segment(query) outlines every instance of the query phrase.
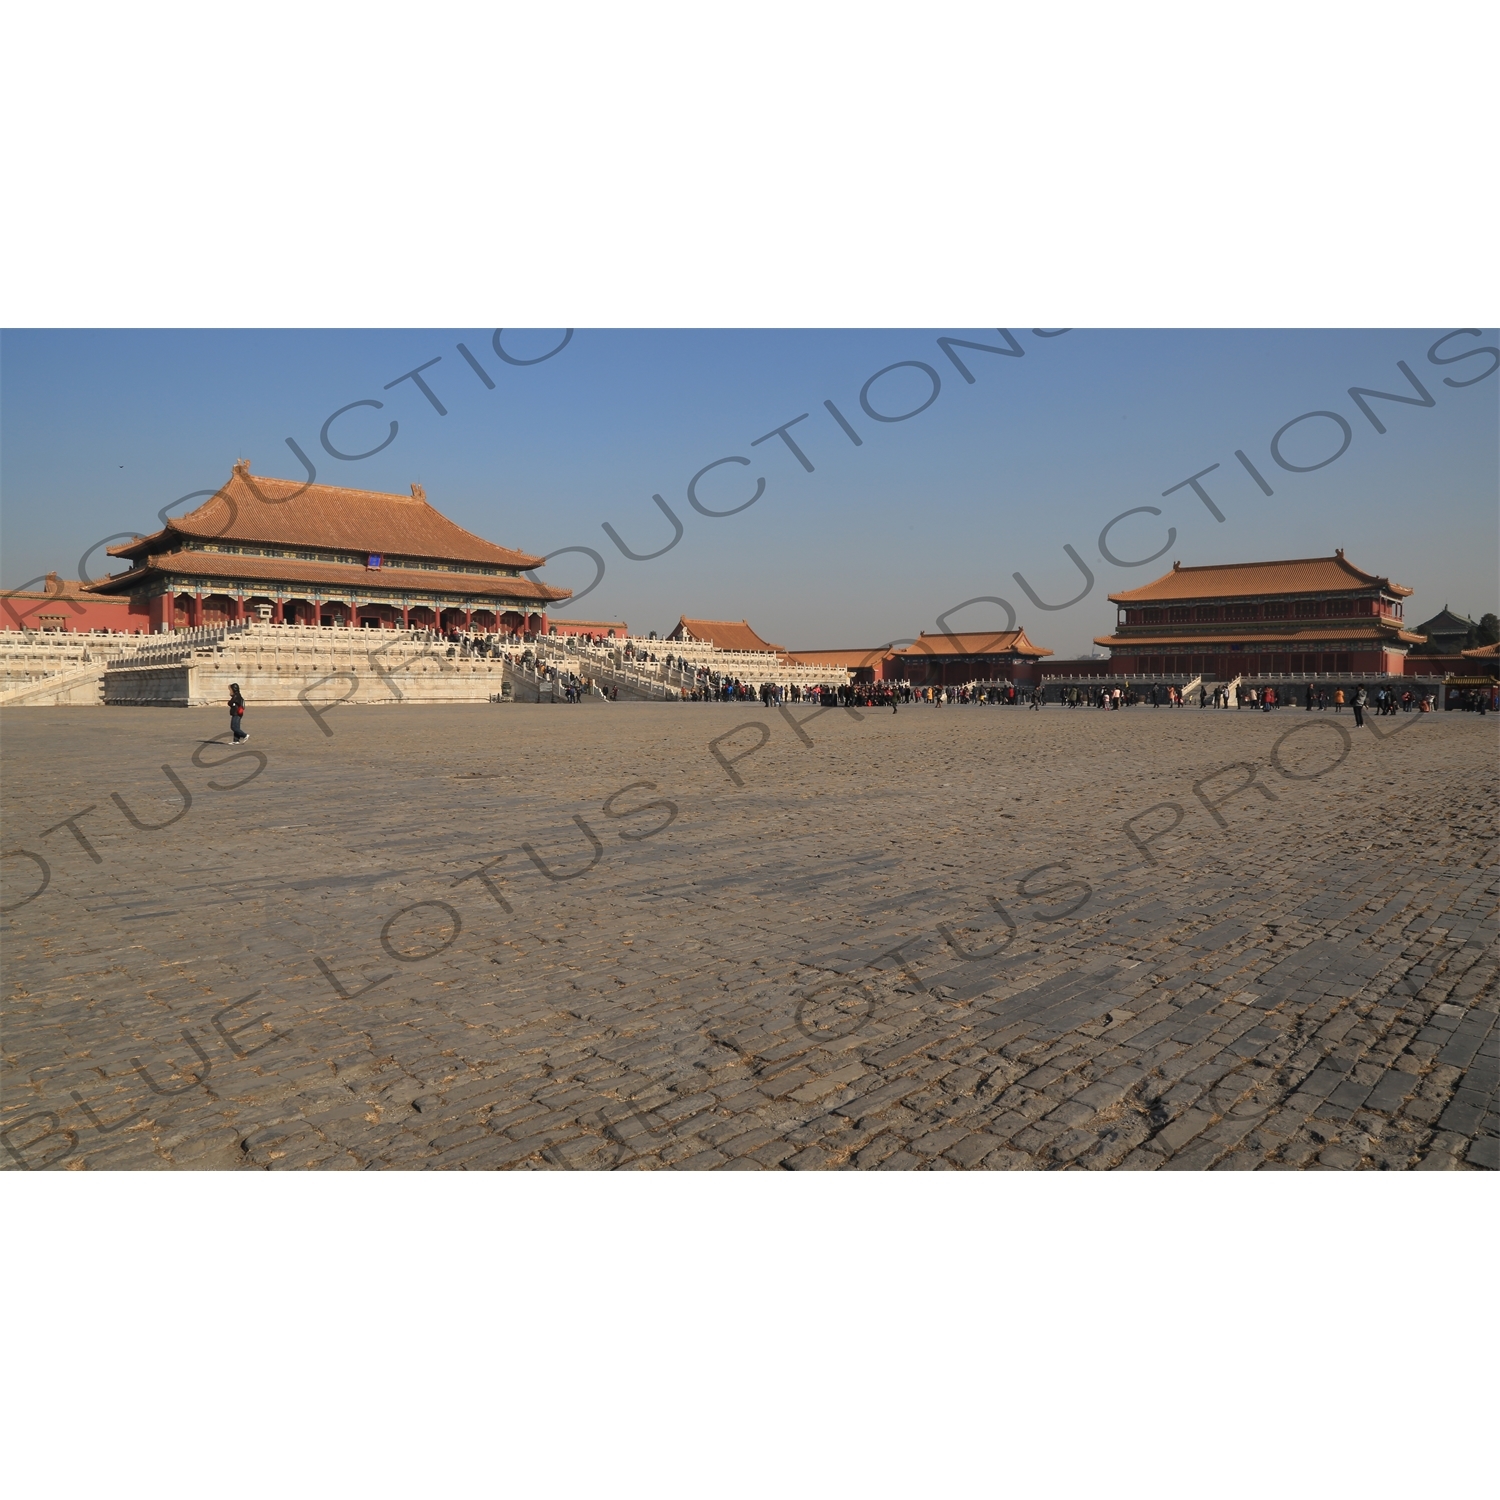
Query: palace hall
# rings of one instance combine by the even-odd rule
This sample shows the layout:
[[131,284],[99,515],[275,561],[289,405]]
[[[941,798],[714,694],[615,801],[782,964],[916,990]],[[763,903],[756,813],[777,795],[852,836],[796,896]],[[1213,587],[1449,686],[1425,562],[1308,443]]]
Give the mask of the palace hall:
[[972,682],[1012,682],[1017,686],[1037,684],[1042,660],[1054,654],[1051,649],[1034,645],[1022,629],[994,632],[920,633],[916,642],[893,651],[884,671],[884,677],[907,681],[917,686],[961,685]]
[[1408,649],[1425,638],[1402,627],[1402,602],[1413,590],[1355,567],[1339,548],[1332,557],[1189,567],[1174,562],[1172,571],[1142,587],[1108,596],[1118,607],[1117,633],[1095,641],[1111,649],[1111,673],[1201,673],[1225,680],[1256,673],[1350,673],[1401,676]]
[[147,616],[151,631],[259,618],[304,625],[417,628],[531,635],[547,633],[547,605],[572,595],[523,576],[543,564],[540,557],[493,545],[439,514],[417,483],[406,496],[251,476],[249,462],[240,460],[223,488],[198,509],[168,521],[162,531],[107,550],[131,563],[129,571],[98,582],[95,592],[128,597],[132,616]]
[[920,687],[958,686],[982,682],[1004,682],[1024,686],[1038,683],[1040,662],[1054,653],[1029,641],[1023,629],[994,632],[921,633],[914,643],[897,648],[892,645],[853,649],[798,650],[785,653],[789,660],[803,666],[836,666],[848,670],[854,682],[897,681]]

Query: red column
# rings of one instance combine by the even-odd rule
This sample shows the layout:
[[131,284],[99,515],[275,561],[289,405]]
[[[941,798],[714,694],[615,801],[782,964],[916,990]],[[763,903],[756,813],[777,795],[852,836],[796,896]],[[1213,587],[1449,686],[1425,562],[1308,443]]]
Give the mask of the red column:
[[203,625],[203,598],[201,593],[194,593],[190,607],[190,623],[195,627]]
[[472,633],[472,615],[473,611],[467,608],[464,612],[464,625],[465,633]]
[[173,614],[174,596],[170,591],[152,598],[149,602],[148,622],[151,630],[154,634],[160,626],[169,630],[173,628]]
[[273,604],[272,617],[272,623],[284,623],[284,601],[278,598]]
[[401,628],[405,630],[410,628],[409,615],[409,609],[403,605],[401,612]]

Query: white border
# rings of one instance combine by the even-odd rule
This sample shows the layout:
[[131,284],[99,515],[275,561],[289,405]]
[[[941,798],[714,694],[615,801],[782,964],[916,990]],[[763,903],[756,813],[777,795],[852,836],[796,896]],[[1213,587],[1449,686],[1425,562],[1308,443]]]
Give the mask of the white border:
[[7,150],[7,233],[0,322],[10,326],[968,326],[985,318],[1026,326],[1463,326],[1496,321],[1491,110],[1483,63],[1495,24],[1483,7],[1273,0],[1249,10],[1174,3],[1008,7],[762,3],[753,14],[674,3],[413,11],[385,0],[358,8],[271,0],[250,12],[156,2],[121,9],[100,4],[15,10],[7,26],[12,65],[0,103]]

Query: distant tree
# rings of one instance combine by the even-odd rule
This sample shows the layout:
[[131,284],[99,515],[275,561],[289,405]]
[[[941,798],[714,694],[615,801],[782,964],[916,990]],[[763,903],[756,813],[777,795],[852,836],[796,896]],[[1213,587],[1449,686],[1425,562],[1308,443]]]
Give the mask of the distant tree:
[[1500,616],[1492,612],[1486,612],[1481,618],[1475,630],[1470,632],[1470,647],[1490,645],[1500,640]]

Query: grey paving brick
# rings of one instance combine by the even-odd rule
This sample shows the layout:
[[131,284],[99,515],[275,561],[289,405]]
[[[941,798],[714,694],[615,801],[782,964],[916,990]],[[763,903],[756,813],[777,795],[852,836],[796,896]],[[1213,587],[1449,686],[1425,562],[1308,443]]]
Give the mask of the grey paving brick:
[[1210,1111],[1195,1107],[1159,1131],[1154,1139],[1159,1148],[1170,1153],[1178,1150],[1213,1123],[1214,1116]]
[[[1275,733],[1263,716],[925,710],[844,726],[810,749],[778,729],[735,788],[703,746],[723,717],[712,705],[470,706],[422,709],[324,736],[301,710],[258,710],[267,771],[241,795],[213,794],[190,756],[212,727],[198,710],[6,710],[0,749],[0,813],[16,847],[42,827],[40,810],[109,802],[96,789],[135,791],[166,761],[195,788],[192,815],[152,835],[100,825],[101,866],[60,845],[48,892],[4,918],[0,1129],[51,1110],[78,1139],[61,1163],[23,1133],[0,1167],[136,1169],[679,1169],[798,1166],[964,1169],[1308,1166],[1361,1164],[1495,1170],[1496,940],[1486,846],[1493,751],[1484,726],[1458,714],[1353,756],[1333,781],[1283,789],[1290,839],[1188,827],[1154,867],[1100,826],[1098,807],[1133,808],[1143,768],[1181,801],[1204,766],[1266,756]],[[1015,952],[965,967],[935,930],[992,888],[1019,924]],[[450,946],[398,970],[379,940],[392,914],[421,901],[452,904],[463,924]],[[645,776],[681,807],[669,837],[626,844],[600,805],[617,788]],[[1002,876],[1065,860],[1089,879],[1096,904],[1051,925]],[[999,766],[1022,764],[1042,815],[924,836],[989,795]],[[519,848],[560,849],[576,814],[597,830],[606,852],[578,882],[548,883]],[[213,1028],[217,1008],[258,989],[263,997],[227,1016],[230,1025],[267,1011],[280,1040],[242,1057]],[[133,1070],[136,1056],[169,1088],[191,1062],[184,1026],[213,1059],[209,1086],[160,1097]],[[508,912],[453,873],[503,853]],[[1379,802],[1383,840],[1364,850],[1347,839],[1347,807]],[[852,987],[816,1026],[798,997],[837,973]],[[160,923],[125,922],[135,892],[174,908]],[[145,1106],[143,1120],[117,1133],[91,1126],[73,1091],[107,1124]],[[1422,799],[1391,797],[1403,777],[1421,778]],[[883,954],[900,941],[918,986]],[[890,816],[889,787],[902,789],[899,829]]]
[[1477,1138],[1469,1144],[1466,1154],[1466,1160],[1472,1165],[1489,1170],[1500,1170],[1500,1137],[1493,1135],[1484,1135]]
[[1459,1091],[1437,1120],[1440,1129],[1468,1136],[1476,1135],[1485,1111],[1487,1102],[1483,1095],[1474,1095]]

